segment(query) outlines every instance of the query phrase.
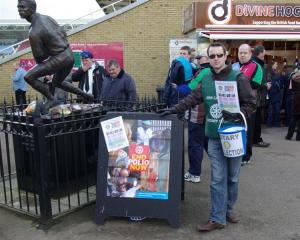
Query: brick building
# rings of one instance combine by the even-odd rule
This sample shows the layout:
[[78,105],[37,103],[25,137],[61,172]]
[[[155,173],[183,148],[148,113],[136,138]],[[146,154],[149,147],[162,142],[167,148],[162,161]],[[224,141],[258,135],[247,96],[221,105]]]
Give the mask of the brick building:
[[[182,12],[183,8],[192,3],[192,0],[143,0],[128,6],[116,12],[110,14],[99,20],[77,29],[70,33],[68,38],[70,43],[101,42],[123,42],[124,46],[124,58],[125,70],[133,76],[137,83],[137,90],[140,95],[149,94],[156,94],[155,90],[158,85],[162,85],[165,79],[169,64],[169,39],[183,37],[182,32]],[[13,70],[12,64],[19,61],[20,58],[33,58],[30,52],[17,58],[13,58],[0,65],[0,96],[10,98],[14,95],[11,86],[10,76]],[[30,90],[30,95],[35,96],[35,92]]]
[[[70,43],[109,42],[123,42],[124,50],[124,62],[125,70],[133,76],[137,84],[137,91],[141,96],[145,94],[152,95],[156,94],[155,90],[157,86],[163,85],[169,65],[169,39],[176,38],[191,37],[198,38],[200,43],[204,38],[199,39],[199,32],[187,32],[185,36],[182,32],[183,28],[183,10],[193,3],[195,0],[139,0],[115,12],[111,13],[100,19],[68,32]],[[266,42],[268,53],[274,56],[278,53],[282,58],[286,53],[291,60],[294,58],[295,50],[298,49],[298,40],[300,35],[294,34],[294,37],[286,41],[286,35],[280,32],[275,36],[279,39],[272,39],[268,42]],[[20,58],[32,58],[31,54],[27,50],[28,53],[10,58],[4,62],[0,63],[0,96],[9,98],[13,96],[13,92],[11,86],[10,76],[13,70],[12,65],[13,62],[18,62]],[[267,5],[272,3],[296,5],[300,2],[299,0],[290,0],[282,1],[266,0],[263,4],[261,1],[249,0],[250,4]],[[225,43],[229,47],[236,48],[239,42],[222,38]],[[242,42],[250,42],[256,40],[254,34],[252,39],[243,39]],[[246,0],[235,0],[234,3],[246,4]],[[205,44],[209,43],[214,38],[205,38]],[[30,93],[33,97],[36,93],[30,89]],[[210,2],[207,0],[200,0],[197,2]],[[264,29],[265,33],[270,30]],[[270,34],[269,37],[274,35]]]

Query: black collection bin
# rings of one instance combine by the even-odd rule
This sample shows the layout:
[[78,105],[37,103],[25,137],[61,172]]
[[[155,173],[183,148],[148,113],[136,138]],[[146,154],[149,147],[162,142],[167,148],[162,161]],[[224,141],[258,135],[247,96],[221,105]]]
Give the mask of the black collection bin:
[[[98,128],[84,130],[84,127],[90,124],[87,120],[81,131],[70,131],[74,125],[72,121],[68,121],[67,123],[61,124],[52,123],[47,126],[35,125],[34,123],[30,129],[33,137],[29,137],[24,135],[13,134],[13,139],[14,145],[14,149],[16,164],[18,187],[22,190],[38,194],[41,184],[46,184],[49,196],[52,198],[60,198],[74,192],[77,192],[90,186],[96,185],[96,180],[98,152]],[[41,145],[39,141],[45,141],[45,148],[38,151],[43,151],[43,160],[35,153]],[[40,178],[39,169],[41,165],[39,161],[43,161],[42,165],[45,169],[46,175],[43,179]],[[57,134],[49,137],[49,132],[44,130],[54,127]],[[34,136],[34,131],[36,135],[42,136],[40,139]],[[18,126],[18,131],[26,131]],[[64,132],[66,128],[69,129],[69,133]],[[25,124],[22,128],[26,128],[28,132],[28,128]]]

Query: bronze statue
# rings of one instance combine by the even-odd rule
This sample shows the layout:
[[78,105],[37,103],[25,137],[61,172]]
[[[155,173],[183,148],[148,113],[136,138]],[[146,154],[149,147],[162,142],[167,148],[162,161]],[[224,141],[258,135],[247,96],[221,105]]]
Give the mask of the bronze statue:
[[74,58],[68,42],[65,33],[53,18],[36,12],[36,4],[35,0],[18,0],[18,10],[20,17],[25,19],[31,23],[29,34],[29,39],[33,56],[37,64],[34,68],[27,72],[24,78],[26,82],[32,86],[36,90],[43,94],[48,100],[44,108],[48,110],[48,109],[56,104],[55,98],[46,84],[39,80],[38,78],[54,74],[52,81],[53,85],[64,90],[81,96],[92,101],[93,95],[84,92],[69,82],[64,80],[70,72],[74,64]]

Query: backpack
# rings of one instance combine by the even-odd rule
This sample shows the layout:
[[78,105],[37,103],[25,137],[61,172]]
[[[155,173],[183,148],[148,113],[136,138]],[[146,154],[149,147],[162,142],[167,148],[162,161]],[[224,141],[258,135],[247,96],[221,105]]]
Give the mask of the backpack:
[[175,59],[172,63],[170,68],[169,69],[165,82],[164,93],[164,101],[169,107],[172,106],[172,101],[173,103],[175,99],[174,98],[175,96],[178,100],[178,94],[176,94],[177,91],[172,88],[172,84],[174,80],[174,75],[175,77],[181,65],[181,63]]

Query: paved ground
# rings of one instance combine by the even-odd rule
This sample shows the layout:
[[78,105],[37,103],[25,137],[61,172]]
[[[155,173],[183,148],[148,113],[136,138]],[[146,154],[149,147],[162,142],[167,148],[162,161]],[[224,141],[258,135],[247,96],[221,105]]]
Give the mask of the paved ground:
[[206,157],[204,161],[203,180],[198,184],[186,183],[186,198],[182,205],[182,227],[178,229],[173,229],[169,227],[166,221],[151,219],[138,223],[131,223],[125,218],[109,218],[104,225],[100,226],[94,223],[94,205],[83,209],[61,218],[59,223],[46,232],[36,229],[32,219],[0,208],[0,240],[23,240],[27,239],[38,240],[85,239],[89,240],[98,239],[106,240],[147,239],[164,239],[242,240],[300,240],[300,142],[283,140],[286,133],[286,128],[264,129],[263,136],[265,140],[271,142],[271,147],[266,149],[260,148],[254,148],[255,156],[252,164],[242,168],[240,186],[240,196],[237,209],[242,221],[236,225],[228,224],[225,229],[205,234],[197,232],[195,228],[197,223],[207,221],[210,204],[209,181],[209,163]]

